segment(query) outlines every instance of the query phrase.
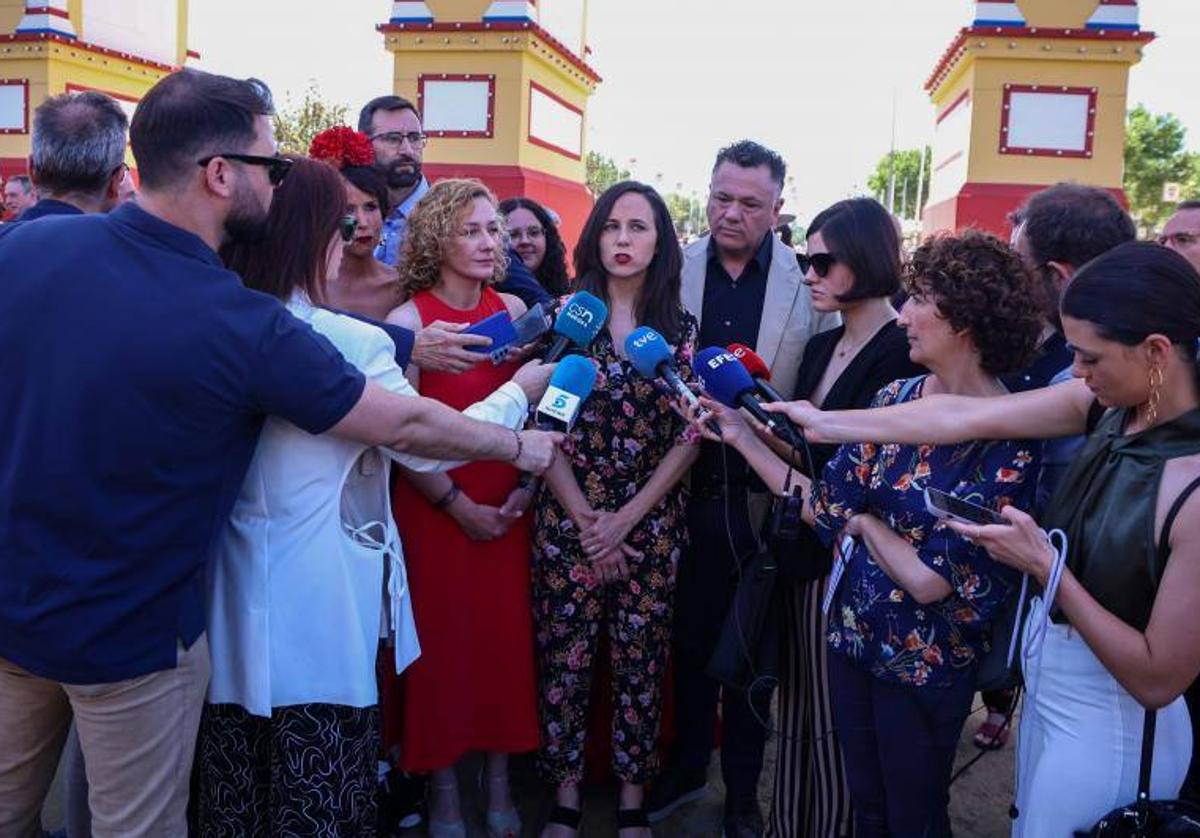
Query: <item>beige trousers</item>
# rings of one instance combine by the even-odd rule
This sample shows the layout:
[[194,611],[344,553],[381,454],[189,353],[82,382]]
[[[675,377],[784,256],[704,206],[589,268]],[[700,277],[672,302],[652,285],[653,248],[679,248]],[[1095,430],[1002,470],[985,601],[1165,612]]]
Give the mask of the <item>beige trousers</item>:
[[206,638],[202,635],[188,650],[180,647],[176,668],[110,684],[68,685],[38,677],[0,658],[0,836],[19,838],[40,835],[39,815],[58,762],[73,712],[85,760],[94,838],[156,836],[184,838],[190,773],[198,726],[210,671]]

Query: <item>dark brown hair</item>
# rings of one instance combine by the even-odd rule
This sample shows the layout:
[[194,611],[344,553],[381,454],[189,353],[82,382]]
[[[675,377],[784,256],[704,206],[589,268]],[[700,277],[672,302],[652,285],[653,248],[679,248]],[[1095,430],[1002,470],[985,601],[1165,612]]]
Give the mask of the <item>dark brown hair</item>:
[[990,375],[1001,375],[1023,369],[1033,359],[1043,323],[1042,311],[1034,280],[1015,251],[993,235],[976,230],[966,230],[958,234],[935,236],[917,248],[904,268],[904,288],[911,296],[931,298],[941,315],[955,331],[968,331],[979,354],[981,367]]
[[810,224],[806,232],[806,238],[820,233],[829,252],[851,270],[855,280],[846,293],[836,296],[840,302],[845,303],[874,298],[894,296],[899,289],[900,259],[900,240],[892,217],[880,203],[870,198],[856,198],[841,201],[821,212]]
[[330,242],[345,215],[345,187],[337,170],[327,163],[305,157],[287,155],[293,165],[287,177],[275,191],[267,222],[267,235],[263,241],[255,243],[231,243],[222,247],[220,254],[227,267],[239,274],[246,286],[286,301],[296,289],[303,290],[313,302],[319,303],[324,297],[326,259]]
[[545,252],[542,262],[534,273],[535,278],[547,293],[555,297],[565,295],[570,289],[570,282],[566,262],[566,248],[556,225],[546,208],[536,201],[525,197],[517,197],[504,200],[499,205],[499,212],[506,216],[519,208],[527,210],[536,218],[544,230]]

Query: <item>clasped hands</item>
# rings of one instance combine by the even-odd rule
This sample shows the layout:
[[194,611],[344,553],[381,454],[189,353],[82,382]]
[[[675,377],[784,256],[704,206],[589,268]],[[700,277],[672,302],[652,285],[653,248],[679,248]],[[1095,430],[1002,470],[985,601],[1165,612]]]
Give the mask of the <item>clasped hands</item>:
[[580,532],[579,539],[580,545],[600,580],[605,583],[629,578],[630,573],[627,560],[641,558],[643,554],[630,546],[626,540],[636,523],[623,509],[616,512],[596,510],[589,507],[576,512],[571,516]]

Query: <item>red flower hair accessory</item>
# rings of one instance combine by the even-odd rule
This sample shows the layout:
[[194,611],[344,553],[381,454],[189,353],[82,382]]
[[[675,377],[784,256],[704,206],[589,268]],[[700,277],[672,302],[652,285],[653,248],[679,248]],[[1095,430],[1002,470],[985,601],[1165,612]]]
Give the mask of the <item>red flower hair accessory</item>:
[[309,158],[326,161],[339,170],[347,166],[369,166],[375,163],[375,155],[371,140],[364,134],[344,125],[330,128],[317,134],[311,142],[308,153]]

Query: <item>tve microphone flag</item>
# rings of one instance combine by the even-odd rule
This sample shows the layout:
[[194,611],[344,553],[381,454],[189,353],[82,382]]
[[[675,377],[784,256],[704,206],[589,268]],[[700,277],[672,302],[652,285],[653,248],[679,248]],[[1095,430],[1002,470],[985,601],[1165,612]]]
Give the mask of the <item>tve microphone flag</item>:
[[769,368],[760,356],[748,347],[742,344],[735,343],[728,346],[728,351],[739,359],[754,380],[757,391],[766,401],[771,402],[787,401],[770,383],[771,373]]
[[544,359],[548,364],[557,361],[565,352],[570,343],[579,348],[586,348],[595,338],[606,322],[608,311],[606,304],[595,296],[585,291],[578,291],[566,301],[555,320],[553,330],[557,337]]
[[670,391],[676,396],[684,399],[690,404],[697,404],[697,399],[695,395],[677,373],[671,348],[657,331],[647,326],[643,326],[631,331],[625,342],[625,352],[638,373],[643,377],[651,380],[659,378],[666,382]]
[[765,425],[778,437],[793,446],[798,445],[799,441],[792,429],[779,421],[779,417],[764,410],[761,404],[755,397],[755,383],[746,369],[734,355],[720,347],[710,347],[698,352],[693,362],[694,373],[703,381],[706,390],[714,399],[729,407],[746,409],[756,420]]
[[537,408],[535,422],[538,429],[569,432],[583,404],[591,393],[597,377],[597,372],[594,362],[584,356],[570,355],[559,362],[551,378],[546,391]]

